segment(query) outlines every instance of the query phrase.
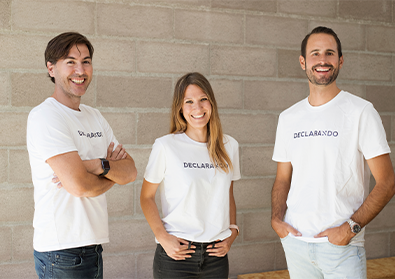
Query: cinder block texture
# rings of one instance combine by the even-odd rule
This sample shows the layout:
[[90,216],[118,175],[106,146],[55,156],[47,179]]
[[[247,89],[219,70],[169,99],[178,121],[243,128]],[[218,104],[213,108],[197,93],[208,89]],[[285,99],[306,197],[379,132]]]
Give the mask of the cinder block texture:
[[243,16],[239,14],[218,13],[181,10],[175,10],[175,37],[181,39],[198,40],[235,43],[242,43],[244,39],[243,32]]
[[25,261],[23,262],[8,264],[0,265],[0,274],[5,274],[7,275],[7,279],[18,279],[22,278],[27,279],[33,279],[37,278],[35,271],[33,257],[32,260],[28,262]]
[[373,103],[374,107],[380,112],[388,112],[393,111],[395,103],[395,86],[366,86],[366,99]]
[[104,249],[110,253],[125,253],[135,251],[139,251],[152,250],[156,247],[154,235],[145,219],[143,220],[127,220],[111,221],[109,222],[110,238],[110,243],[104,245]]
[[25,36],[17,34],[13,35],[6,35],[0,34],[1,47],[0,56],[0,61],[3,61],[0,65],[0,69],[14,68],[15,69],[42,69],[44,64],[43,54],[48,42],[50,39],[50,37],[45,37],[37,35],[31,36]]
[[144,253],[137,255],[137,277],[135,278],[149,279],[153,278],[153,261],[155,253],[154,251],[149,253]]
[[1,126],[0,141],[3,146],[11,146],[26,145],[26,127],[28,113],[12,112],[13,113],[7,112],[0,112],[0,128]]
[[3,161],[4,167],[3,169],[2,167],[2,172],[0,175],[0,183],[2,183],[7,182],[8,178],[9,167],[8,152],[6,149],[0,149],[0,159],[2,163]]
[[393,233],[390,233],[390,256],[395,256],[395,232],[391,232]]
[[209,72],[209,50],[207,45],[189,44],[179,44],[155,42],[139,42],[137,46],[137,51],[139,58],[137,65],[138,71],[143,72],[166,73],[177,73],[184,74],[185,72],[196,71],[205,74]]
[[221,75],[259,76],[276,76],[276,55],[275,51],[276,50],[250,47],[239,47],[217,46],[212,46],[210,51],[211,73]]
[[275,269],[278,270],[283,270],[287,269],[287,265],[285,255],[281,242],[280,241],[275,243]]
[[249,44],[255,44],[272,45],[284,47],[298,47],[303,39],[307,32],[307,21],[305,20],[285,18],[280,17],[258,16],[251,15],[246,17],[246,42]]
[[367,47],[369,51],[391,52],[395,52],[395,27],[370,26],[368,27],[367,28]]
[[242,147],[242,151],[241,162],[243,167],[242,172],[243,176],[259,176],[276,175],[277,163],[271,160],[273,153],[273,146],[255,147],[251,147]]
[[363,53],[343,53],[344,59],[344,63],[339,75],[343,79],[355,80],[372,81],[391,81],[392,79],[391,72],[387,70],[391,68],[391,56],[389,55],[361,54]]
[[95,71],[101,70],[102,71],[114,71],[135,72],[135,42],[129,40],[105,39],[92,39],[91,42],[94,46],[100,46],[100,48],[96,47],[92,60],[92,64]]
[[137,132],[138,136],[137,137],[137,144],[153,144],[156,138],[163,136],[169,133],[170,125],[170,113],[139,113],[138,117]]
[[395,203],[392,202],[387,204],[384,208],[368,225],[369,232],[371,232],[374,230],[395,229],[395,222],[394,218],[391,218],[395,209]]
[[228,108],[243,109],[243,81],[239,80],[213,79],[210,79],[210,83],[212,87],[218,107],[221,108]]
[[31,260],[33,257],[33,236],[34,230],[32,225],[27,225],[29,226],[17,226],[13,227],[13,259],[16,260],[20,261],[25,260]]
[[173,10],[169,8],[160,8],[145,6],[130,6],[122,4],[97,4],[97,17],[98,33],[103,35],[116,36],[144,37],[157,38],[171,38],[173,34]]
[[170,94],[172,90],[172,80],[168,78],[155,78],[135,77],[101,76],[101,75],[97,77],[97,105],[104,107],[118,107],[151,108],[167,108],[171,107],[172,97]]
[[124,146],[128,144],[136,144],[136,137],[135,133],[136,127],[136,113],[101,113],[107,121],[111,127],[119,143]]
[[305,76],[305,72],[301,67],[299,61],[299,56],[301,55],[301,51],[299,50],[287,50],[279,49],[278,52],[278,77],[283,78],[302,78],[306,81],[307,81],[306,74]]
[[377,258],[388,257],[390,253],[389,249],[390,247],[388,246],[390,235],[387,233],[369,233],[365,234],[365,245],[366,255],[367,259],[373,259]]
[[202,7],[209,7],[210,5],[210,0],[127,0],[127,2],[137,2],[146,4],[149,3],[164,5],[171,6],[183,6]]
[[27,150],[9,150],[9,165],[10,163],[9,172],[9,182],[14,183],[30,183],[32,178],[31,175],[30,167],[29,158]]
[[[342,23],[323,21],[309,21],[308,33],[309,32],[318,26],[325,26],[334,30],[338,36],[341,42],[342,50],[365,50],[366,40],[365,30],[366,30],[365,26],[363,25],[352,23]],[[322,1],[320,2],[312,0],[321,5],[324,3]]]
[[378,21],[387,22],[392,22],[392,0],[366,0],[362,1],[354,0],[339,0],[339,16],[344,19],[347,18]]
[[0,105],[8,105],[9,101],[10,89],[11,89],[10,85],[10,81],[9,74],[7,73],[0,73]]
[[347,83],[337,82],[338,87],[342,90],[344,90],[355,95],[360,97],[366,99],[366,86],[362,85],[352,84]]
[[125,216],[129,215],[130,216],[134,214],[134,189],[133,184],[128,184],[126,185],[115,185],[108,191],[106,193],[108,211],[109,217],[118,216]]
[[277,121],[277,116],[272,114],[256,115],[228,114],[224,114],[220,116],[223,127],[224,132],[228,134],[233,136],[240,144],[249,143],[274,143]]
[[277,10],[276,1],[274,0],[267,0],[263,1],[259,0],[240,0],[236,1],[232,0],[212,0],[210,5],[214,8],[238,9],[250,10],[268,12],[275,13]]
[[0,29],[10,29],[11,8],[11,1],[1,1],[0,4]]
[[135,276],[136,267],[135,265],[135,261],[136,256],[132,254],[133,255],[117,255],[107,254],[105,249],[103,249],[103,277],[106,278],[113,279],[111,278],[121,279],[136,278],[140,278]]
[[239,246],[232,246],[228,254],[229,258],[230,272],[230,277],[240,274],[250,273],[254,273],[266,271],[273,270],[274,268],[275,257],[273,256],[275,249],[275,243],[273,242],[271,243],[264,243],[254,244]]
[[126,150],[130,156],[134,159],[136,168],[138,173],[137,176],[137,180],[142,180],[148,161],[151,150],[151,148],[147,149],[126,149]]
[[70,5],[70,3],[62,1],[37,1],[17,0],[12,2],[12,26],[14,30],[33,31],[40,31],[61,32],[64,30],[76,30],[85,34],[94,34],[94,14],[95,4],[87,2],[79,2],[77,10],[74,5]]
[[333,18],[337,16],[336,11],[337,13],[337,1],[335,0],[318,1],[314,0],[308,0],[304,1],[298,0],[278,0],[278,11],[280,12],[296,14],[314,16],[331,17]]
[[248,242],[249,241],[257,241],[262,240],[267,241],[278,240],[279,238],[271,226],[271,212],[272,211],[268,210],[263,212],[254,212],[244,213],[243,220],[244,231],[243,232],[243,240]]
[[309,92],[308,85],[306,82],[284,82],[280,83],[273,81],[245,81],[245,109],[262,110],[275,110],[282,111],[308,96]]
[[271,190],[274,182],[274,178],[261,178],[257,179],[244,179],[234,182],[234,194],[236,205],[238,210],[260,209],[264,208],[269,209],[271,206]]
[[[11,73],[11,79],[12,89],[11,102],[12,106],[28,106],[33,107],[38,105],[53,94],[54,90],[54,84],[50,80],[47,74],[42,73],[38,74],[22,73]],[[44,65],[44,58],[43,63]]]
[[0,262],[4,262],[9,261],[12,259],[12,241],[10,241],[12,238],[12,231],[10,227],[0,227],[0,243],[2,243],[0,251]]
[[34,205],[33,200],[33,188],[17,188],[13,189],[0,189],[0,195],[2,198],[2,209],[0,212],[0,222],[15,222],[26,221],[30,222],[33,218]]

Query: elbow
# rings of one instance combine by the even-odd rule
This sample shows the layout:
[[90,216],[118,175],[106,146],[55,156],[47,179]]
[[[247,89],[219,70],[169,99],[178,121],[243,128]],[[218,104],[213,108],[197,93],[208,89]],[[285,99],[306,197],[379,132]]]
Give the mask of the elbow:
[[125,185],[132,182],[136,180],[137,176],[137,171],[134,165],[130,170],[131,171],[126,172],[126,175],[122,176],[117,183],[117,184],[121,185]]

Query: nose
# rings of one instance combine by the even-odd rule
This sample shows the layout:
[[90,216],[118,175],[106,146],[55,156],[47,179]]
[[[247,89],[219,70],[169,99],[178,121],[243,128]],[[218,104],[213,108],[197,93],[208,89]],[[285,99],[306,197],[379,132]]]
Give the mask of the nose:
[[80,75],[84,74],[85,70],[82,63],[76,63],[75,66],[74,70],[76,74]]

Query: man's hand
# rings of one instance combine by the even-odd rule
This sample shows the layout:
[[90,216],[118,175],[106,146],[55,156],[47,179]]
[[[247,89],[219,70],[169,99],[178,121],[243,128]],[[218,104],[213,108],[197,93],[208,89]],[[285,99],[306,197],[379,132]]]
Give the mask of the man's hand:
[[315,238],[324,237],[328,237],[328,241],[333,244],[335,245],[342,246],[348,245],[350,241],[356,234],[352,233],[349,224],[346,222],[340,226],[332,228],[327,229],[324,231],[316,235]]
[[294,235],[295,236],[302,236],[302,234],[297,230],[287,223],[279,220],[272,219],[272,222],[271,222],[273,230],[277,233],[280,238],[284,238],[285,237],[290,233]]
[[114,150],[114,144],[115,143],[111,142],[107,150],[107,155],[106,159],[110,161],[116,161],[124,159],[127,157],[127,152],[126,154],[125,148],[122,147],[122,144],[119,144]]

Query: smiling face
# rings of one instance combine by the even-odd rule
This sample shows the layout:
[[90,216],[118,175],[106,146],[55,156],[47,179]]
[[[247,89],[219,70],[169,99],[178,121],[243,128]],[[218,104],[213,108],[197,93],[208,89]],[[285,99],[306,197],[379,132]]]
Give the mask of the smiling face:
[[336,41],[333,36],[322,33],[317,33],[310,36],[307,42],[306,49],[306,59],[301,56],[299,58],[302,69],[305,71],[310,83],[314,85],[323,86],[329,85],[335,81],[343,64],[343,57],[339,57]]
[[187,133],[196,132],[199,130],[207,131],[207,125],[209,121],[211,116],[212,108],[211,104],[207,96],[199,86],[192,84],[187,86],[184,94],[184,98],[182,106],[182,113],[184,117],[187,122]]
[[92,79],[93,68],[92,67],[92,60],[88,48],[85,44],[73,45],[66,58],[60,59],[54,64],[47,62],[48,72],[50,76],[55,78],[55,95],[60,97],[79,98],[84,95]]

